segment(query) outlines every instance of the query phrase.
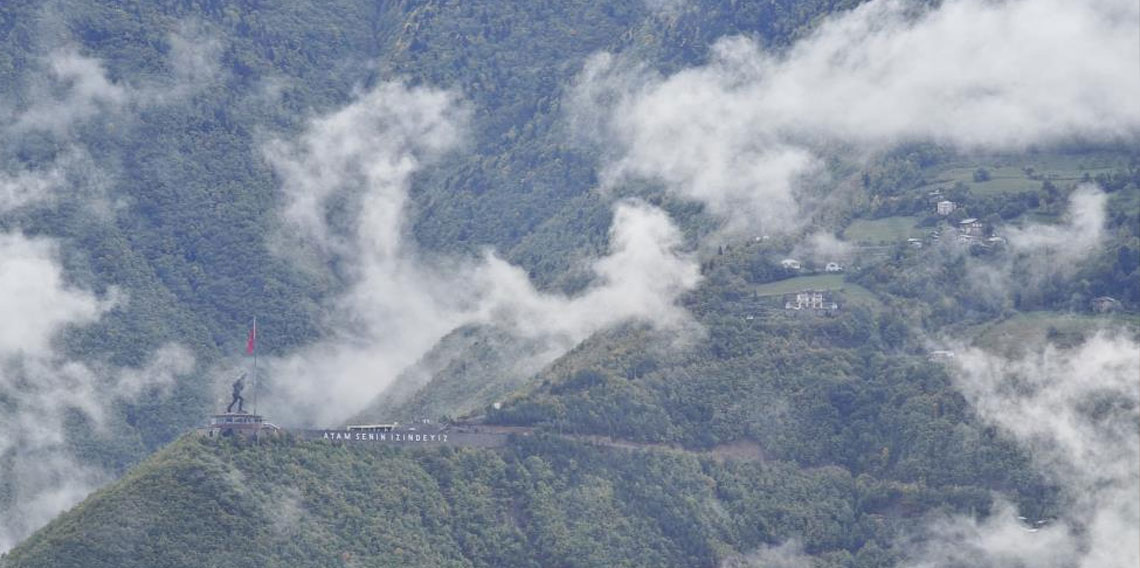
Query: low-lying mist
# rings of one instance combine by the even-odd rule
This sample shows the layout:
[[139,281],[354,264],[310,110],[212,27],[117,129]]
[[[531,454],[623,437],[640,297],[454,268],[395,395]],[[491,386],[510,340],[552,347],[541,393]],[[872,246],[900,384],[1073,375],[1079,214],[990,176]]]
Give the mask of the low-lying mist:
[[958,352],[954,376],[958,387],[983,420],[1005,430],[1027,448],[1037,469],[1062,489],[1064,507],[1055,518],[1016,518],[1023,514],[1004,502],[985,520],[952,516],[932,522],[914,545],[915,566],[1010,566],[1014,565],[1104,567],[1110,568],[1136,566],[1140,557],[1140,441],[1140,346],[1132,335],[1116,331],[1099,331],[1075,347],[1063,348],[1046,343],[1026,347],[1024,356],[1010,357],[973,346]]
[[525,272],[488,250],[477,258],[439,256],[419,249],[408,235],[408,192],[415,172],[462,149],[471,110],[450,92],[389,82],[361,94],[347,107],[314,119],[299,139],[269,143],[264,151],[280,177],[287,200],[282,216],[283,229],[273,246],[307,270],[344,281],[345,291],[330,302],[325,336],[320,342],[269,363],[272,391],[267,400],[286,419],[303,423],[333,424],[358,412],[451,331],[468,324],[485,324],[532,341],[527,344],[540,351],[516,354],[529,360],[551,361],[595,331],[623,321],[642,321],[675,331],[693,325],[674,300],[700,281],[696,260],[681,251],[682,237],[665,212],[640,201],[623,201],[614,205],[608,254],[593,261],[594,282],[574,297],[537,291]]
[[[113,477],[111,473],[91,459],[71,436],[80,432],[86,442],[109,438],[116,419],[115,406],[147,396],[165,396],[176,381],[195,372],[195,356],[185,347],[172,343],[161,346],[138,368],[121,368],[94,357],[71,356],[63,344],[68,330],[93,325],[110,311],[130,303],[130,293],[113,286],[103,295],[69,282],[63,267],[61,241],[49,236],[26,236],[15,215],[37,208],[50,208],[67,201],[92,213],[93,222],[108,221],[112,205],[108,194],[115,177],[93,159],[91,149],[77,131],[94,123],[117,120],[129,126],[140,108],[172,102],[207,84],[216,71],[217,44],[202,34],[186,36],[192,28],[184,27],[169,36],[173,48],[169,81],[135,85],[110,79],[102,62],[79,52],[65,34],[44,34],[39,72],[19,88],[19,103],[0,100],[0,210],[5,229],[0,232],[0,371],[0,525],[0,553],[8,549]],[[44,141],[53,151],[42,156],[38,150],[25,152],[37,159],[27,164],[21,152]],[[50,29],[56,22],[49,17],[42,24]]]
[[950,0],[932,5],[901,0],[875,0],[826,20],[811,34],[782,51],[766,50],[750,37],[723,37],[709,48],[707,63],[665,76],[652,70],[650,64],[621,54],[599,53],[586,63],[571,94],[569,121],[581,138],[596,144],[604,161],[603,184],[612,187],[631,179],[651,179],[678,196],[703,203],[726,222],[726,229],[770,233],[802,228],[834,188],[833,181],[809,182],[831,155],[857,161],[903,143],[928,141],[966,151],[1018,151],[1055,144],[1136,142],[1140,128],[1140,108],[1131,98],[1140,88],[1134,54],[1140,45],[1140,7],[1127,0],[1068,2],[1061,0]]

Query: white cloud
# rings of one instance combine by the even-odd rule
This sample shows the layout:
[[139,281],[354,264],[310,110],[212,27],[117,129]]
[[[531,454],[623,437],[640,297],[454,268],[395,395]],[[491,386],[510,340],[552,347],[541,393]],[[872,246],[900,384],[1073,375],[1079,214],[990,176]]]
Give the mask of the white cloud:
[[192,352],[183,346],[176,344],[165,344],[152,353],[146,365],[139,369],[130,368],[116,369],[111,373],[115,376],[114,385],[114,396],[131,400],[135,399],[147,389],[157,389],[166,394],[175,384],[177,377],[190,374],[195,369],[195,360]]
[[1077,565],[1075,553],[1078,544],[1066,527],[1050,526],[1034,531],[1030,523],[1017,520],[1018,512],[1006,502],[999,502],[991,516],[981,521],[964,517],[946,517],[938,519],[929,526],[915,545],[915,557],[907,565],[917,568],[938,568],[948,566],[1000,567],[1011,566],[1036,566],[1044,568],[1059,568]]
[[[14,161],[0,172],[0,213],[28,205],[43,205],[62,195],[69,195],[98,215],[106,217],[111,208],[107,193],[113,177],[105,169],[105,164],[95,164],[77,129],[100,119],[112,119],[118,130],[130,124],[139,108],[167,104],[194,93],[216,81],[221,74],[219,58],[223,44],[199,24],[184,21],[169,35],[171,76],[161,81],[139,81],[133,84],[111,78],[101,60],[83,54],[73,47],[54,49],[41,58],[42,74],[31,74],[21,98],[28,103],[17,107],[2,107],[8,112],[0,116],[0,138],[9,154],[16,154],[30,142],[34,145],[44,140],[31,133],[48,133],[59,147],[54,160],[38,167]],[[117,131],[111,130],[100,135],[113,136]]]
[[1028,349],[1024,357],[1009,359],[974,347],[960,351],[956,384],[984,420],[1005,429],[1029,450],[1037,468],[1064,490],[1068,505],[1056,520],[1031,533],[1026,525],[1016,520],[1014,510],[1003,504],[992,517],[980,523],[971,519],[951,518],[935,525],[927,542],[918,550],[916,564],[920,566],[969,565],[1019,565],[1123,568],[1140,564],[1140,462],[1140,346],[1130,337],[1101,332],[1071,350],[1047,345]]
[[[1084,184],[1071,193],[1068,208],[1061,222],[1056,224],[1034,223],[1003,229],[1002,234],[1007,240],[1011,254],[999,256],[995,259],[985,258],[979,259],[967,258],[968,286],[987,304],[998,308],[1011,306],[1014,293],[1020,293],[1023,297],[1039,291],[1046,282],[1070,278],[1088,258],[1093,258],[1104,241],[1106,215],[1107,195],[1095,185]],[[967,251],[948,240],[941,249],[942,254],[962,255]]]
[[645,4],[653,13],[664,16],[675,16],[690,6],[687,0],[645,0]]
[[0,510],[5,517],[0,522],[0,551],[7,551],[37,529],[45,525],[57,515],[80,501],[95,488],[107,482],[109,477],[101,471],[80,465],[68,454],[53,448],[46,451],[36,449],[20,451],[4,484],[12,483],[15,488],[12,502]]
[[1065,221],[1057,225],[1031,224],[1023,228],[1013,227],[1007,231],[1006,236],[1010,245],[1015,251],[1041,255],[1049,255],[1050,259],[1046,264],[1053,266],[1072,266],[1098,248],[1103,241],[1106,216],[1107,195],[1095,185],[1083,184],[1071,194]]
[[112,78],[100,59],[81,53],[69,40],[59,39],[64,44],[44,51],[41,74],[31,74],[23,98],[29,103],[25,106],[9,110],[7,124],[0,124],[12,134],[20,135],[35,131],[45,131],[63,139],[71,139],[76,127],[98,117],[130,118],[122,112],[139,107],[169,104],[209,86],[222,77],[221,56],[224,43],[199,21],[181,21],[168,35],[171,76],[157,80],[149,76],[129,82],[121,78]]
[[830,262],[837,262],[842,263],[851,258],[855,251],[853,245],[840,239],[833,234],[828,232],[819,231],[808,235],[804,242],[796,246],[792,253],[793,258],[809,260],[820,265]]
[[186,349],[171,344],[160,349],[142,369],[117,369],[94,362],[81,362],[62,357],[53,343],[64,329],[93,323],[114,304],[67,284],[58,263],[55,244],[44,239],[33,239],[17,234],[0,234],[0,311],[6,315],[0,325],[0,455],[7,473],[0,483],[9,494],[0,510],[0,552],[7,549],[107,480],[107,474],[93,467],[81,464],[65,435],[65,422],[72,411],[92,421],[88,436],[99,436],[111,404],[119,400],[132,400],[148,388],[169,388],[176,376],[191,372],[194,359]]
[[42,357],[51,353],[50,342],[60,327],[69,324],[82,324],[94,322],[108,306],[88,293],[66,285],[56,260],[56,247],[52,242],[41,239],[30,239],[18,234],[0,234],[0,313],[4,313],[8,325],[0,325],[0,353],[8,355],[23,354]]
[[[264,151],[282,179],[287,202],[285,218],[298,232],[299,242],[315,245],[323,254],[358,255],[364,265],[394,260],[405,236],[403,218],[406,203],[408,177],[423,165],[458,145],[470,111],[450,93],[426,88],[407,88],[398,83],[383,83],[343,109],[312,121],[302,139],[294,143],[274,140]],[[329,197],[346,193],[360,213],[355,227],[346,228],[338,235],[329,231]]]
[[[328,420],[344,418],[369,401],[399,372],[459,322],[442,277],[416,260],[413,246],[407,242],[404,220],[410,176],[426,162],[432,161],[459,144],[468,112],[450,93],[422,88],[408,88],[398,83],[384,83],[344,108],[314,121],[297,142],[275,141],[266,146],[266,155],[281,177],[287,202],[283,217],[287,227],[280,246],[294,258],[301,257],[321,268],[333,262],[347,267],[351,289],[332,306],[327,339],[289,358],[273,363],[273,373],[289,400],[281,402],[306,407],[298,414]],[[335,226],[330,221],[330,208],[333,197],[351,201],[345,221]]]
[[595,138],[609,151],[605,178],[611,186],[631,177],[658,180],[676,194],[706,203],[712,212],[730,220],[730,226],[753,226],[767,231],[794,228],[801,217],[798,180],[818,169],[821,148],[859,148],[858,153],[879,150],[907,140],[930,140],[967,149],[1011,150],[1078,139],[1100,141],[1135,140],[1140,129],[1140,108],[1131,98],[1140,88],[1140,75],[1133,56],[1140,47],[1139,7],[1125,0],[1070,2],[1059,0],[948,0],[929,10],[901,0],[876,0],[824,22],[816,32],[781,55],[764,52],[751,39],[726,37],[712,47],[708,64],[663,77],[604,53],[587,63],[572,98],[570,118],[580,131]]
[[17,133],[35,130],[43,130],[66,136],[75,125],[102,113],[115,112],[128,103],[131,96],[130,89],[109,79],[103,66],[99,60],[83,55],[73,49],[62,49],[53,52],[47,56],[47,76],[43,81],[33,84],[30,93],[33,104],[17,116],[10,128]]
[[490,324],[550,346],[541,356],[550,361],[593,331],[620,321],[642,319],[676,327],[687,319],[673,303],[678,294],[695,286],[699,276],[694,260],[676,252],[682,238],[663,212],[634,201],[616,206],[609,255],[594,263],[596,283],[574,298],[537,292],[523,271],[488,252],[480,259],[438,257],[419,251],[406,235],[407,196],[413,173],[461,145],[469,110],[449,92],[385,82],[342,109],[313,121],[298,141],[269,143],[265,153],[281,177],[288,202],[283,215],[287,227],[279,247],[294,254],[299,250],[311,267],[335,264],[347,275],[349,289],[336,300],[327,323],[329,331],[324,340],[289,357],[271,363],[276,392],[275,408],[292,407],[295,420],[329,423],[354,415],[449,332],[465,324]]
[[[0,553],[108,480],[109,475],[75,454],[75,443],[66,439],[66,421],[75,416],[87,419],[91,429],[84,434],[93,439],[106,434],[114,403],[133,400],[152,390],[166,392],[178,377],[193,372],[195,364],[191,351],[172,343],[156,350],[142,368],[119,368],[91,359],[75,360],[63,355],[58,342],[63,330],[92,324],[117,303],[117,289],[103,298],[68,283],[60,267],[57,244],[49,239],[28,237],[16,232],[0,232],[0,359],[0,467],[6,474],[0,478]],[[112,78],[101,61],[68,46],[45,52],[40,75],[30,74],[21,96],[24,106],[7,105],[0,121],[0,138],[10,159],[30,141],[33,145],[50,140],[58,151],[47,164],[25,164],[17,158],[0,166],[0,214],[25,206],[46,205],[65,195],[99,215],[109,208],[106,192],[112,177],[91,159],[79,128],[110,118],[120,124],[131,121],[140,106],[164,104],[208,85],[219,77],[220,42],[195,25],[183,24],[170,36],[172,76],[166,81],[132,83]],[[63,32],[49,35],[65,39]]]
[[[65,423],[72,415],[89,419],[92,439],[102,435],[114,402],[132,399],[151,389],[168,390],[176,376],[190,373],[195,363],[189,350],[173,345],[164,346],[140,369],[118,369],[96,361],[68,359],[56,343],[64,329],[92,324],[116,304],[116,289],[104,299],[68,283],[60,267],[57,243],[46,238],[29,238],[17,232],[0,232],[0,310],[5,316],[0,325],[0,455],[6,474],[0,482],[6,497],[0,508],[0,551],[6,550],[109,479],[109,475],[75,455],[74,443],[66,439]],[[124,117],[124,111],[143,98],[139,90],[109,78],[101,62],[68,48],[51,52],[45,59],[45,75],[27,88],[29,104],[0,125],[0,137],[12,147],[19,147],[33,131],[47,132],[62,148],[53,160],[38,169],[18,162],[0,173],[0,213],[27,206],[49,205],[64,195],[99,215],[108,209],[106,193],[110,177],[92,160],[74,129],[103,116]]]
[[[0,168],[0,215],[23,208],[51,207],[63,198],[82,204],[89,212],[101,218],[108,218],[112,207],[108,194],[114,180],[92,158],[80,145],[68,145],[47,165],[34,169],[15,167],[6,171]],[[0,132],[1,141],[5,133]]]
[[168,36],[171,48],[170,62],[174,72],[174,81],[181,91],[204,87],[214,82],[220,77],[222,72],[220,60],[223,45],[220,39],[208,31],[200,21],[184,21]]
[[528,337],[555,336],[564,338],[565,349],[571,347],[595,331],[626,319],[644,319],[669,327],[684,325],[689,316],[673,302],[680,294],[695,287],[700,278],[695,261],[676,252],[682,243],[681,235],[664,212],[641,202],[622,202],[616,207],[610,238],[610,254],[595,261],[593,268],[596,277],[593,285],[579,296],[569,298],[536,292],[523,270],[492,256],[474,272],[474,281],[478,289],[486,291],[479,297],[481,321],[505,326]]
[[59,167],[54,166],[47,171],[40,173],[21,171],[13,174],[0,171],[0,213],[7,212],[24,206],[42,201],[50,197],[56,188],[63,183],[64,174]]
[[798,540],[793,539],[776,546],[762,546],[756,550],[744,555],[731,556],[721,563],[721,568],[808,568],[812,566],[811,557],[804,552],[802,545]]

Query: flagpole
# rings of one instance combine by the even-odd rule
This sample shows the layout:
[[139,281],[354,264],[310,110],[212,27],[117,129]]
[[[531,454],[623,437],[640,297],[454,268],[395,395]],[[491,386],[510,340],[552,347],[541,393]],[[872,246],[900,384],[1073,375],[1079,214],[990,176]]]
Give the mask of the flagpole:
[[257,362],[256,335],[257,333],[256,316],[254,316],[253,321],[252,335],[253,341],[253,368],[254,390],[254,415],[257,415],[258,385],[259,383],[257,373]]

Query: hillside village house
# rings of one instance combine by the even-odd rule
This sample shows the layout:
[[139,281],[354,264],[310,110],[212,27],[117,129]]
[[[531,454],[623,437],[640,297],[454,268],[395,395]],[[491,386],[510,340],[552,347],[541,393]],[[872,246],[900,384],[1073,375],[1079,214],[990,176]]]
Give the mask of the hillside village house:
[[825,272],[839,272],[843,271],[843,267],[835,262],[828,262],[825,266]]
[[938,215],[945,216],[950,215],[956,208],[956,204],[952,201],[944,200],[940,201],[936,204],[936,212]]
[[975,218],[968,218],[960,221],[957,228],[957,242],[961,244],[971,244],[981,240],[985,234],[984,223]]
[[958,227],[960,235],[962,234],[977,238],[984,236],[984,224],[976,218],[968,218],[960,221]]
[[949,350],[934,350],[929,353],[929,360],[939,362],[946,362],[954,360],[955,356],[954,352]]
[[788,258],[781,261],[781,266],[786,269],[791,270],[800,270],[802,264],[797,260]]
[[829,301],[826,297],[825,292],[821,290],[806,290],[795,293],[794,300],[790,299],[785,303],[785,310],[810,310],[829,311],[836,310],[839,306],[833,301]]
[[1092,310],[1098,313],[1104,313],[1118,310],[1121,306],[1121,302],[1114,298],[1105,296],[1094,298],[1091,302]]

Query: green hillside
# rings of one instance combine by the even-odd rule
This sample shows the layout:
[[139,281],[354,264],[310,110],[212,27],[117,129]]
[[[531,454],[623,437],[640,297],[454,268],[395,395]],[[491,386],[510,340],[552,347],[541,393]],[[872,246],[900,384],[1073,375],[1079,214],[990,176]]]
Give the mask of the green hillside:
[[911,484],[881,483],[834,468],[802,469],[789,462],[709,458],[677,451],[618,449],[541,436],[517,440],[502,451],[461,449],[403,450],[332,446],[328,443],[269,440],[258,446],[193,437],[180,439],[55,521],[0,560],[4,567],[285,566],[713,566],[730,555],[798,535],[806,551],[820,556],[824,566],[880,566],[896,557],[887,547],[902,518],[917,518],[942,501],[961,511],[989,507],[987,494],[963,488],[930,489]]
[[[476,108],[469,148],[423,176],[413,187],[412,230],[419,246],[430,250],[473,254],[488,246],[524,268],[540,286],[581,286],[572,276],[574,263],[605,246],[611,203],[588,197],[597,180],[594,151],[570,144],[563,123],[562,97],[588,55],[601,50],[635,50],[668,65],[692,64],[705,56],[692,42],[735,32],[761,33],[779,45],[809,29],[814,16],[836,9],[833,2],[784,2],[738,10],[726,2],[709,2],[708,11],[691,11],[674,21],[664,36],[646,32],[657,27],[657,16],[640,0],[601,4],[579,2],[551,7],[517,3],[320,1],[276,4],[203,2],[116,3],[64,0],[55,3],[7,2],[0,6],[0,86],[5,112],[19,113],[35,105],[51,54],[72,50],[102,63],[110,81],[143,94],[178,88],[172,36],[187,38],[215,57],[217,67],[206,83],[68,131],[9,136],[0,155],[0,167],[12,172],[45,170],[74,150],[90,154],[96,179],[105,179],[107,201],[118,204],[106,215],[92,215],[86,205],[90,189],[63,193],[50,202],[0,213],[0,227],[59,239],[68,260],[67,277],[103,294],[113,285],[130,298],[95,324],[68,334],[65,348],[73,357],[137,366],[157,347],[172,340],[193,348],[200,370],[177,386],[175,397],[144,397],[122,413],[144,418],[137,434],[135,419],[119,420],[120,436],[141,435],[142,441],[131,453],[136,460],[200,420],[210,403],[204,371],[224,355],[239,353],[250,316],[257,314],[268,333],[259,347],[268,355],[285,353],[318,337],[321,313],[343,283],[299,271],[269,249],[281,204],[278,181],[258,150],[268,137],[296,135],[309,118],[347,104],[358,90],[390,78],[457,90]],[[102,464],[121,468],[115,457]]]
[[[946,360],[931,356],[951,343],[1017,355],[1029,347],[1072,348],[1106,329],[1135,342],[1140,328],[1140,152],[1124,133],[1014,154],[951,147],[955,137],[921,129],[903,135],[847,132],[872,123],[859,116],[838,129],[852,138],[831,140],[827,124],[745,140],[732,168],[781,168],[804,151],[812,163],[786,180],[804,215],[784,231],[734,226],[650,175],[605,187],[615,149],[583,141],[568,118],[576,79],[594,54],[613,53],[620,72],[668,79],[712,62],[734,97],[778,74],[777,64],[828,17],[858,8],[862,0],[477,2],[460,0],[16,1],[0,3],[0,233],[49,242],[61,289],[89,293],[106,312],[67,324],[37,352],[18,343],[25,330],[11,332],[0,358],[0,517],[25,506],[55,513],[102,487],[29,536],[45,520],[0,524],[0,541],[24,539],[0,557],[0,567],[367,566],[737,566],[770,547],[800,547],[813,567],[868,568],[900,565],[934,521],[952,516],[976,525],[1008,513],[998,501],[1035,520],[1071,514],[1080,492],[1041,467],[1030,446],[972,404]],[[413,171],[393,223],[406,260],[450,275],[493,254],[513,266],[521,288],[532,285],[557,308],[611,282],[591,267],[613,247],[614,205],[632,196],[664,211],[680,231],[675,252],[701,278],[666,307],[597,331],[523,332],[503,323],[516,315],[493,310],[435,334],[407,368],[391,370],[366,358],[310,378],[314,408],[347,371],[376,382],[338,422],[456,421],[527,429],[502,448],[379,449],[329,445],[284,435],[257,443],[188,435],[210,415],[242,360],[248,323],[257,315],[259,356],[278,362],[335,345],[370,348],[368,333],[399,338],[405,326],[452,321],[431,307],[369,327],[344,294],[404,300],[384,286],[353,290],[365,269],[333,254],[305,266],[283,252],[287,177],[265,152],[272,141],[298,140],[314,124],[389,81],[452,92],[470,120],[455,150],[421,163],[380,164]],[[349,187],[315,214],[333,233],[353,231],[357,197]],[[194,358],[191,370],[151,378],[148,361],[167,344],[183,345]],[[1131,417],[1135,404],[1090,396],[1074,416]],[[746,38],[770,58],[751,67],[730,64],[740,45],[711,46],[725,36]],[[1104,212],[1070,214],[1068,206],[1083,183],[1099,186]],[[786,295],[820,289],[835,309],[785,310]],[[457,285],[443,304],[457,312],[479,303]],[[27,178],[52,189],[43,199],[18,202]],[[261,407],[270,420],[311,419],[296,411]],[[775,107],[812,95],[796,86],[772,100]],[[1078,510],[1070,531],[1083,547],[1088,518]],[[646,322],[668,307],[682,314],[668,326]],[[728,104],[717,121],[755,120]],[[979,219],[978,235],[956,233],[965,218]],[[802,273],[780,265],[787,257],[804,260]],[[861,65],[838,57],[828,73]],[[954,200],[954,213],[935,214],[940,200]],[[864,98],[854,80],[846,105]],[[636,289],[618,298],[632,305],[642,299]],[[718,133],[717,124],[697,124],[701,134]],[[732,171],[708,177],[730,186]],[[844,271],[821,273],[834,260]]]

